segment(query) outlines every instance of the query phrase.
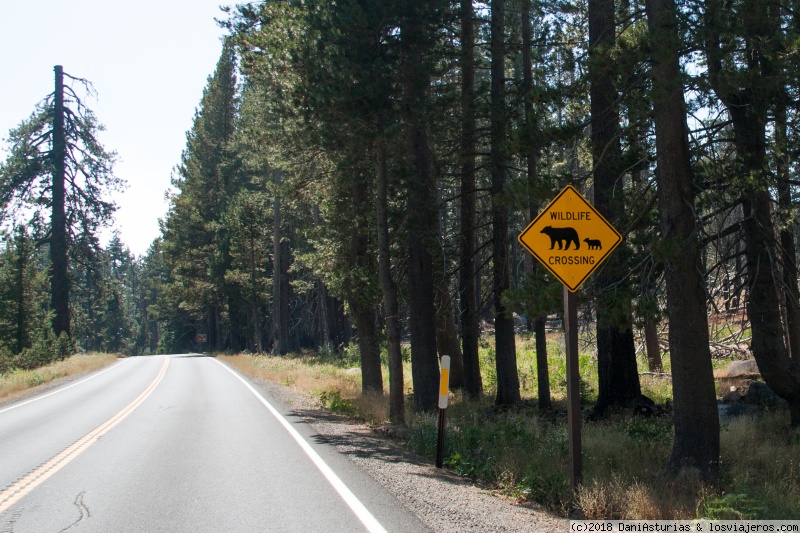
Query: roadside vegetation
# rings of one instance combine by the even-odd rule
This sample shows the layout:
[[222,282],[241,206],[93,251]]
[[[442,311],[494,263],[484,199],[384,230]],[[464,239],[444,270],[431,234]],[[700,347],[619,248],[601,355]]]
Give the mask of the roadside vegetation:
[[[787,428],[788,413],[780,410],[755,417],[744,417],[721,426],[721,479],[718,489],[710,488],[691,475],[675,480],[666,479],[662,473],[673,443],[673,426],[670,414],[671,386],[668,374],[649,374],[643,354],[639,359],[642,376],[642,392],[656,402],[656,416],[642,417],[623,410],[602,421],[585,421],[583,429],[584,483],[574,501],[575,512],[589,519],[800,519],[800,432]],[[456,474],[483,483],[522,504],[534,504],[561,515],[569,514],[572,506],[568,469],[566,417],[566,372],[562,334],[548,332],[549,367],[553,408],[542,413],[536,404],[535,348],[532,336],[518,336],[518,362],[523,403],[516,409],[499,409],[494,406],[494,365],[489,342],[481,342],[481,371],[486,392],[476,401],[466,401],[460,391],[452,391],[447,416],[445,467]],[[388,397],[361,393],[357,348],[353,347],[339,354],[326,352],[280,356],[239,354],[222,359],[247,375],[274,381],[318,399],[321,407],[376,427],[388,424]],[[406,384],[407,426],[390,432],[408,449],[432,461],[436,451],[437,421],[435,414],[413,413],[410,379]],[[596,399],[597,381],[596,359],[585,351],[580,358],[585,413]],[[664,366],[669,369],[669,356],[665,353]],[[406,376],[410,376],[410,363],[406,361]],[[384,351],[384,376],[388,376]]]
[[11,399],[23,392],[35,387],[46,384],[60,378],[84,373],[99,369],[113,363],[117,358],[117,354],[99,353],[89,353],[85,354],[76,354],[40,367],[31,369],[16,368],[8,370],[4,373],[0,373],[0,401]]

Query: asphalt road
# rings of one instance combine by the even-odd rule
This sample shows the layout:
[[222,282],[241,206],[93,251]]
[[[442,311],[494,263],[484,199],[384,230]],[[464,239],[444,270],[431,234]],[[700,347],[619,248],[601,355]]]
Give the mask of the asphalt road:
[[84,379],[0,409],[0,533],[84,531],[111,532],[301,532],[426,531],[423,525],[376,482],[320,438],[286,408],[216,359],[193,354],[129,358]]

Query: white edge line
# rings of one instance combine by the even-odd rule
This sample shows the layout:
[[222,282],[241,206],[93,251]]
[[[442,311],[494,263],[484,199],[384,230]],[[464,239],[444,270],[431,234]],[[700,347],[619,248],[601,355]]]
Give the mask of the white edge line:
[[371,533],[386,533],[386,530],[366,508],[363,504],[350,490],[291,424],[249,383],[243,377],[221,362],[215,359],[213,360],[227,370],[245,385],[272,414],[295,440],[357,517]]
[[79,385],[115,368],[123,363],[125,360],[120,360],[111,366],[93,374],[90,376],[82,380],[46,394],[41,395],[25,401],[21,402],[0,410],[0,414],[42,399],[64,391]]

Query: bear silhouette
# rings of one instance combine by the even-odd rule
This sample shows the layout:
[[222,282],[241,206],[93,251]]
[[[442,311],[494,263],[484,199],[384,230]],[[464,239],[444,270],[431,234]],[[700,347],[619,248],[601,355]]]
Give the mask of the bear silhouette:
[[575,250],[580,249],[580,241],[576,230],[571,227],[555,228],[551,226],[547,226],[540,231],[540,233],[548,235],[550,237],[551,243],[550,250],[554,249],[556,243],[558,243],[558,250],[567,250],[572,242],[575,244]]
[[600,240],[596,239],[591,239],[587,238],[583,241],[587,243],[589,251],[590,250],[602,250],[602,245]]

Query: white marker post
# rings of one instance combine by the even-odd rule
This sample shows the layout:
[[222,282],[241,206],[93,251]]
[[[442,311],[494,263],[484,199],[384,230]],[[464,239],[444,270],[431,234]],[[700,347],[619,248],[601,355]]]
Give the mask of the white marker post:
[[439,394],[438,404],[439,410],[438,432],[436,462],[436,468],[443,468],[444,439],[445,427],[445,412],[448,405],[449,383],[450,361],[450,356],[445,355],[441,357],[441,368]]

